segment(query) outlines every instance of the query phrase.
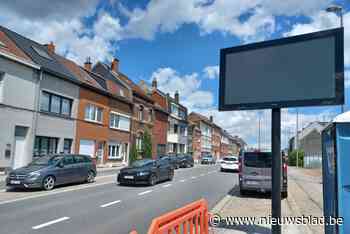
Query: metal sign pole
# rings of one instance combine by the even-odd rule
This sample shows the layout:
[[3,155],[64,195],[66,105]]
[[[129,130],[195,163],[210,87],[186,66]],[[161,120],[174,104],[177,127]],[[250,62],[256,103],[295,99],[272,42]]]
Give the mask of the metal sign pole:
[[[271,134],[272,132],[271,140],[272,138],[272,218],[276,220],[281,220],[281,165],[282,161],[281,156],[281,112],[280,108],[272,108],[272,129]],[[281,226],[277,224],[272,226],[272,234],[281,234]]]

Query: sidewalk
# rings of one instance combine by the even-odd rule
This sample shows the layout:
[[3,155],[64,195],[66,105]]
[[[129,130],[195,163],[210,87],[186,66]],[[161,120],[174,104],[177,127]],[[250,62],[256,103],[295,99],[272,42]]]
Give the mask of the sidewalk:
[[[321,182],[322,178],[321,173],[311,169],[295,168],[288,168],[288,192],[289,194],[287,199],[282,200],[282,216],[287,217],[299,217],[303,215],[307,216],[320,217],[323,215],[322,204],[322,186]],[[269,217],[271,214],[271,200],[269,195],[259,195],[253,194],[242,197],[239,193],[239,187],[235,186],[211,211],[212,214],[218,214],[222,217]],[[210,234],[233,234],[252,233],[260,234],[271,233],[271,226],[266,224],[244,225],[232,225],[228,226],[224,223],[222,223],[216,227],[210,227]],[[299,226],[290,224],[282,226],[282,233],[292,234],[297,233],[304,233],[308,234],[315,233],[323,233],[323,226],[317,225],[299,225]]]

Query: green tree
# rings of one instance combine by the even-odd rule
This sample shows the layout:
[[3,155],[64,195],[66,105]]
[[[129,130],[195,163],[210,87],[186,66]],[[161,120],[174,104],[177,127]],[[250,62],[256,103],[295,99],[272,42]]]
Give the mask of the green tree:
[[301,150],[293,150],[293,151],[289,153],[288,158],[288,165],[291,166],[296,166],[297,158],[297,151],[298,153],[298,165],[299,167],[303,167],[304,161],[304,152]]
[[143,158],[152,158],[152,139],[148,129],[146,129],[143,135],[142,140],[142,148]]
[[130,152],[129,159],[129,165],[130,165],[135,161],[138,159],[138,152],[136,148],[136,144],[133,144]]

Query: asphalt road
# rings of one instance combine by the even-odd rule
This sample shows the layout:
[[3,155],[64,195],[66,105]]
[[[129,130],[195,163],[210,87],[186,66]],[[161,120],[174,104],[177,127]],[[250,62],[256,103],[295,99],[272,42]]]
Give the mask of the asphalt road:
[[[201,198],[207,199],[210,209],[238,183],[237,174],[219,172],[218,166],[197,166],[193,168],[176,170],[173,181],[161,183],[153,187],[143,186],[119,186],[114,183],[115,176],[105,176],[105,180],[89,185],[75,185],[77,189],[73,186],[64,187],[48,193],[44,192],[23,192],[20,200],[10,195],[9,201],[0,200],[0,233],[13,234],[57,234],[61,233],[90,234],[125,234],[135,228],[139,234],[146,233],[153,218]],[[21,192],[15,192],[16,197]]]

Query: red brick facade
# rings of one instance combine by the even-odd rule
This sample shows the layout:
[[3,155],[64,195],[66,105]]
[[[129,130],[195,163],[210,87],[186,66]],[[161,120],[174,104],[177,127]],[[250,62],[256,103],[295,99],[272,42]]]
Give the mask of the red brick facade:
[[167,137],[168,121],[168,113],[162,110],[156,109],[155,110],[155,116],[154,125],[152,133],[152,137],[153,147],[152,146],[153,154],[154,159],[158,156],[166,154]]

